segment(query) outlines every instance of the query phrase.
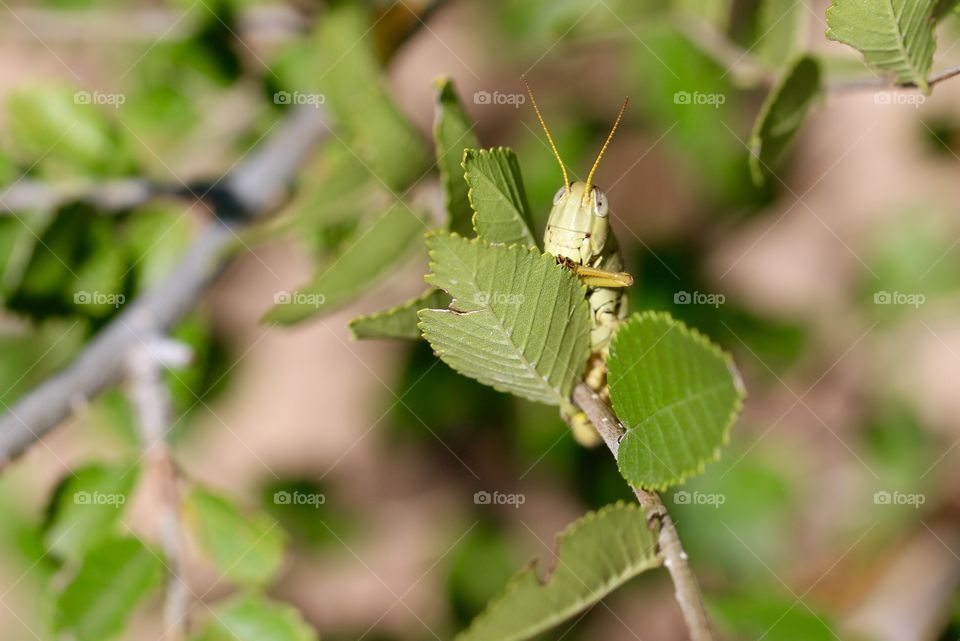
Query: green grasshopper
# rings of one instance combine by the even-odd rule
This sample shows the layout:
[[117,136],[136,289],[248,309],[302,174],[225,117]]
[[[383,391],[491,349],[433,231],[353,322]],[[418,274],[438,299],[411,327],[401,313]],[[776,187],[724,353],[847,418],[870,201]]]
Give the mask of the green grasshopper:
[[[633,276],[622,271],[624,264],[618,242],[609,225],[609,205],[606,194],[592,183],[595,172],[623,117],[629,100],[624,101],[613,126],[584,182],[570,181],[565,166],[531,90],[527,84],[532,105],[562,172],[564,183],[554,197],[544,236],[544,250],[556,257],[558,263],[576,273],[587,289],[587,299],[592,317],[591,340],[591,355],[584,381],[604,398],[608,395],[606,384],[606,358],[609,344],[618,326],[627,316],[626,288],[633,284]],[[601,441],[598,433],[585,414],[568,401],[561,408],[561,415],[570,426],[577,441],[588,447],[597,445]]]

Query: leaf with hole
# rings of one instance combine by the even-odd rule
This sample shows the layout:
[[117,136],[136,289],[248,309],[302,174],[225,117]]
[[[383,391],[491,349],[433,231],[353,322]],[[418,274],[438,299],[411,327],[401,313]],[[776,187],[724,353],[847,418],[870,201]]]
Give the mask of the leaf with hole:
[[587,515],[569,526],[557,539],[554,565],[542,578],[536,561],[513,578],[499,595],[492,600],[485,611],[473,621],[468,629],[456,637],[456,641],[518,641],[531,638],[567,620],[593,605],[632,578],[661,564],[654,535],[647,526],[645,514],[638,505],[618,503]]
[[449,309],[427,309],[419,312],[423,334],[440,358],[457,371],[496,389],[538,402],[557,405],[569,397],[574,383],[584,369],[589,353],[590,316],[583,287],[571,272],[556,264],[555,258],[532,249],[517,246],[487,245],[478,239],[468,240],[454,234],[438,233],[427,237],[433,273],[427,276],[427,282],[448,292],[454,298]]
[[706,464],[718,458],[721,448],[727,441],[730,428],[740,411],[744,394],[741,381],[731,359],[705,337],[664,313],[646,312],[632,318],[618,330],[610,346],[608,383],[613,408],[627,430],[619,447],[618,462],[621,473],[631,484],[645,488],[664,489],[702,472]]

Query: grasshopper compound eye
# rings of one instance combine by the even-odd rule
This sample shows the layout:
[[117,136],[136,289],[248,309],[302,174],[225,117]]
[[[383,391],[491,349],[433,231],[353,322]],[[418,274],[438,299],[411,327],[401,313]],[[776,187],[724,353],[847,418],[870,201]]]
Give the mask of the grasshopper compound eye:
[[568,187],[562,186],[556,193],[553,199],[553,205],[557,205],[565,194]]
[[602,191],[595,189],[595,203],[594,210],[596,215],[602,218],[607,217],[609,212],[607,199],[605,195]]

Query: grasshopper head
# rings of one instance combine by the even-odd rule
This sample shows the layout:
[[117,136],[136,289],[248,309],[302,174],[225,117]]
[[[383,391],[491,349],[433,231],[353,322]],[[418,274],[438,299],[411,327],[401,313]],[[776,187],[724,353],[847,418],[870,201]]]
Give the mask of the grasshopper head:
[[559,190],[555,196],[552,210],[548,219],[545,236],[545,251],[559,257],[566,258],[580,264],[588,263],[591,258],[601,253],[607,240],[609,227],[608,222],[609,207],[606,195],[598,188],[594,186],[588,187],[585,182],[575,181]]
[[544,242],[545,251],[558,257],[567,259],[580,264],[588,264],[601,254],[609,236],[608,215],[609,211],[607,197],[592,181],[600,162],[622,119],[628,103],[628,98],[622,105],[613,126],[602,147],[585,181],[570,181],[563,161],[540,111],[532,91],[527,84],[527,89],[537,117],[545,133],[550,146],[560,166],[565,185],[555,195],[552,209],[548,220]]

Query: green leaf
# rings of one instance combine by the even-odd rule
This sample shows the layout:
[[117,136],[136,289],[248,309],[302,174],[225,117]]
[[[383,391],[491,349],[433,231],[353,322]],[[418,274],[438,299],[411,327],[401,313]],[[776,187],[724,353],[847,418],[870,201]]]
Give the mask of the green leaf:
[[821,93],[821,73],[819,63],[811,56],[803,56],[795,62],[769,94],[756,121],[751,139],[750,167],[753,179],[759,186],[772,175],[773,169],[779,162],[789,144],[800,128],[809,110]]
[[621,441],[618,459],[621,473],[630,483],[641,487],[661,489],[681,483],[690,476],[701,473],[707,463],[717,459],[722,445],[726,443],[730,428],[741,408],[744,390],[731,359],[702,335],[664,313],[647,312],[635,316],[619,329],[610,346],[608,381],[613,408],[628,430]]
[[466,237],[473,231],[472,218],[473,214],[468,197],[468,189],[463,177],[463,172],[461,164],[466,149],[480,147],[479,141],[471,126],[469,119],[458,98],[452,80],[444,76],[436,81],[434,133],[437,161],[449,220],[449,230]]
[[123,145],[116,127],[107,115],[106,108],[92,103],[93,92],[81,91],[62,85],[28,87],[13,93],[8,100],[8,128],[12,137],[11,151],[21,165],[34,166],[33,171],[46,175],[96,176],[117,175],[131,169],[133,165],[129,148]]
[[789,63],[796,55],[802,43],[806,24],[809,19],[809,13],[804,2],[793,0],[761,0],[758,10],[758,19],[756,28],[757,36],[754,48],[759,58],[778,69]]
[[415,241],[427,226],[421,215],[402,202],[398,202],[370,225],[360,228],[353,237],[345,241],[346,250],[320,267],[316,276],[310,283],[293,292],[277,292],[275,301],[276,305],[265,315],[264,320],[284,324],[294,324],[318,315],[328,313],[341,305],[354,299],[394,267],[410,250],[419,244]]
[[826,15],[828,26],[827,37],[846,44],[861,51],[868,65],[878,70],[891,73],[898,83],[913,83],[925,93],[929,93],[928,77],[932,66],[934,51],[936,47],[934,30],[936,25],[933,14],[940,0],[834,0]]
[[530,638],[559,624],[591,606],[633,577],[660,564],[661,560],[656,551],[656,540],[647,526],[644,512],[637,505],[618,503],[587,515],[571,525],[557,539],[556,565],[543,577],[539,576],[536,562],[515,576],[468,629],[456,637],[457,641],[516,641]]
[[286,535],[273,519],[259,511],[243,511],[231,501],[204,489],[196,488],[186,498],[184,508],[186,519],[197,542],[223,575],[238,584],[251,585],[266,584],[274,578],[282,565]]
[[515,246],[487,245],[478,239],[468,240],[454,234],[438,233],[427,237],[433,273],[427,276],[427,282],[448,292],[454,299],[449,309],[419,311],[423,334],[439,357],[458,372],[499,390],[538,402],[558,405],[569,397],[574,383],[583,370],[589,354],[590,317],[583,287],[571,272],[556,264],[554,258],[530,248]]
[[416,340],[421,338],[421,333],[418,325],[419,321],[417,314],[419,310],[427,308],[446,308],[450,302],[450,296],[441,290],[435,289],[430,289],[419,296],[393,308],[371,315],[357,317],[348,324],[355,339],[376,339],[395,338]]
[[[825,613],[810,609],[807,605],[798,603],[796,598],[774,596],[768,593],[758,593],[709,599],[710,610],[723,628],[743,639],[766,638],[782,641],[836,641],[839,630]],[[845,635],[844,639],[856,640],[860,637],[851,638]]]
[[529,247],[538,247],[530,228],[530,210],[523,184],[517,159],[512,150],[503,147],[491,149],[469,149],[465,152],[462,165],[469,190],[469,200],[474,211],[473,226],[479,236],[490,243],[519,244]]
[[93,464],[75,470],[59,485],[51,502],[50,515],[44,538],[48,548],[59,557],[77,559],[88,549],[112,533],[115,524],[121,515],[138,475],[137,465],[119,464],[115,465]]
[[[404,191],[430,167],[429,160],[424,144],[415,130],[396,108],[386,90],[382,74],[372,47],[370,36],[371,29],[363,7],[345,3],[341,3],[325,13],[315,35],[319,59],[315,64],[309,65],[330,110],[334,115],[343,133],[338,133],[369,166],[372,172],[393,191]],[[310,92],[313,88],[291,87],[293,91]]]
[[54,624],[59,638],[81,641],[105,641],[120,635],[127,620],[140,601],[159,585],[163,577],[163,564],[160,558],[136,538],[106,538],[89,551],[75,576],[56,599]]
[[232,599],[214,609],[213,614],[207,621],[203,631],[192,641],[317,641],[319,637],[316,633],[303,619],[299,612],[293,607],[274,602],[261,595],[247,594]]

